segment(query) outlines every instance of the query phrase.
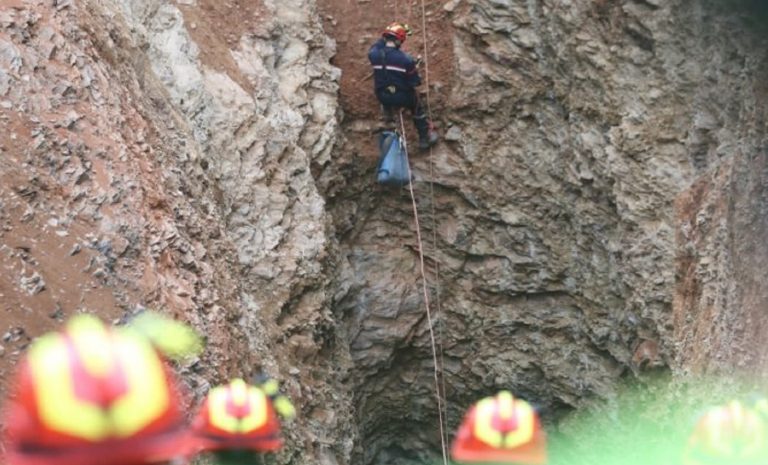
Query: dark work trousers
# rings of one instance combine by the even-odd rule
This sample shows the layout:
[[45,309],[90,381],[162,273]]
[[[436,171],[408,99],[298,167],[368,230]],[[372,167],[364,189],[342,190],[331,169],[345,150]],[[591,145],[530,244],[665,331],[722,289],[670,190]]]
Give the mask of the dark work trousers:
[[376,93],[378,99],[382,105],[385,120],[394,120],[394,114],[397,109],[402,108],[409,110],[412,116],[414,125],[418,131],[419,137],[426,138],[430,127],[426,112],[418,95],[414,89],[406,90],[398,89],[393,93],[389,91],[389,88],[378,89]]

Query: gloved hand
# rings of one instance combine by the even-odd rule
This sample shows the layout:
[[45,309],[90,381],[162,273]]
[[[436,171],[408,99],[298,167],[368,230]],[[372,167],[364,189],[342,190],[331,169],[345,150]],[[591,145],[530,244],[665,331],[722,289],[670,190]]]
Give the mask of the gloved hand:
[[415,66],[419,66],[423,63],[423,59],[421,55],[417,55],[414,60]]

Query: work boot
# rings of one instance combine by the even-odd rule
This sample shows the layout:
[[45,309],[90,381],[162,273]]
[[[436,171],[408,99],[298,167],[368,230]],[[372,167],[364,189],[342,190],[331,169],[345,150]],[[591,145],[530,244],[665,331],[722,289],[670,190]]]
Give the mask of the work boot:
[[423,150],[427,150],[438,142],[439,136],[435,130],[430,128],[426,131],[419,131],[419,149]]
[[439,137],[433,125],[432,121],[429,120],[426,115],[422,114],[423,115],[415,116],[413,120],[419,136],[419,149],[426,150],[437,143],[439,139]]

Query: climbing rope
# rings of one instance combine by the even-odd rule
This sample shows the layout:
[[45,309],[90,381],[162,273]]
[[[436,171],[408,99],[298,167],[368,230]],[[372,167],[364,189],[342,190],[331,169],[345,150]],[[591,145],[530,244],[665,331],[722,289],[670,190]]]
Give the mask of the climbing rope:
[[[421,8],[422,29],[423,41],[423,60],[425,68],[426,106],[427,114],[430,122],[434,122],[431,109],[430,94],[430,81],[429,58],[428,35],[425,4],[424,0],[420,0]],[[444,316],[441,305],[440,268],[439,261],[436,257],[434,261],[435,271],[435,282],[436,306],[438,317],[438,337],[440,348],[440,361],[441,373],[444,366],[443,338]],[[438,240],[437,236],[438,224],[435,206],[434,183],[434,159],[432,146],[430,144],[429,151],[429,166],[430,180],[429,184],[430,192],[430,207],[433,224],[432,238],[433,240],[433,249],[437,257],[438,245]],[[441,380],[442,393],[444,397],[444,415],[447,419],[447,402],[444,373],[442,373]]]
[[[443,338],[445,319],[442,308],[440,267],[438,257],[438,223],[435,204],[434,179],[435,170],[434,151],[430,145],[428,158],[429,170],[429,179],[430,211],[432,219],[432,244],[435,257],[433,261],[435,277],[434,281],[435,299],[437,318],[439,357],[438,361],[431,314],[427,305],[434,362],[435,366],[435,386],[438,403],[442,448],[444,465],[447,465],[447,448],[445,436],[445,424],[448,410],[445,381],[444,364]],[[431,107],[429,53],[427,18],[425,0],[420,0],[421,24],[423,43],[423,53],[422,58],[424,65],[425,100],[427,115],[430,122],[434,121]],[[414,1],[409,1],[408,23],[410,23],[413,16],[413,9]],[[416,206],[414,201],[414,210],[416,214]],[[421,254],[421,244],[419,244]]]
[[[408,166],[409,190],[412,202],[417,241],[419,256],[420,272],[422,277],[422,288],[431,343],[432,354],[434,363],[434,376],[439,420],[442,456],[444,465],[448,465],[447,456],[447,450],[445,428],[445,422],[443,412],[443,402],[440,390],[440,381],[436,343],[430,307],[429,293],[428,289],[423,245],[416,198],[413,186],[413,181],[408,154],[407,140],[403,136],[403,144],[406,160],[406,165]],[[401,130],[401,134],[405,135],[405,128],[403,114],[403,110],[400,108],[399,115]]]
[[[425,5],[424,0],[420,0],[421,4],[422,33],[423,37],[423,60],[425,68],[426,100],[428,117],[433,121],[430,105],[430,96],[429,79],[430,75],[429,68],[429,55],[428,40]],[[430,146],[430,159],[432,154],[432,150]]]
[[[448,450],[446,436],[447,404],[445,400],[445,379],[443,371],[444,362],[442,338],[443,334],[443,323],[439,324],[439,359],[430,302],[421,229],[416,198],[408,155],[407,141],[405,137],[405,127],[402,108],[399,113],[401,131],[408,170],[409,181],[408,185],[412,202],[419,257],[420,272],[422,277],[422,288],[430,337],[434,368],[435,393],[438,407],[438,412],[443,465],[448,465]],[[429,120],[433,122],[430,102],[429,79],[429,51],[427,42],[426,11],[424,0],[421,0],[422,31],[424,43],[424,52],[423,57],[425,68],[426,100],[426,108]],[[433,247],[437,255],[437,219],[435,209],[434,184],[432,180],[434,176],[433,150],[430,146],[429,157],[430,183],[430,201],[433,224]],[[442,318],[440,282],[440,271],[438,263],[435,259],[435,273],[437,282],[435,287],[436,295],[437,314]],[[406,22],[410,24],[413,16],[414,0],[408,0],[408,11]],[[400,4],[398,0],[394,0],[395,18],[403,18],[400,14]]]

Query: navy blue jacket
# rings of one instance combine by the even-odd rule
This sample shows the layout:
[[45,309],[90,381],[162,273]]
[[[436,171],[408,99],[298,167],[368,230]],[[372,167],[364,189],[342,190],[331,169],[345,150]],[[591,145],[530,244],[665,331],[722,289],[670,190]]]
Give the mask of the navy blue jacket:
[[386,47],[386,41],[382,38],[372,45],[367,56],[373,68],[374,85],[377,92],[382,89],[390,85],[394,85],[399,91],[409,91],[421,84],[421,79],[418,73],[415,60],[408,54],[395,47]]

